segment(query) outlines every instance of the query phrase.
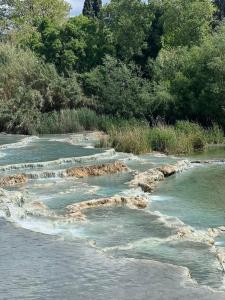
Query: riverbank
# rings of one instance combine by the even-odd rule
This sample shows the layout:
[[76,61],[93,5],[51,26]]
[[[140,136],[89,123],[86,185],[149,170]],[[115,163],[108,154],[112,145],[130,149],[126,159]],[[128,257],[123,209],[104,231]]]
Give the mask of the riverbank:
[[217,124],[213,124],[210,128],[204,128],[197,123],[186,121],[177,121],[173,126],[162,123],[158,123],[154,126],[150,126],[146,120],[128,119],[129,120],[103,115],[99,115],[89,109],[84,108],[76,110],[63,110],[59,112],[54,112],[47,114],[42,114],[39,122],[28,129],[28,134],[62,134],[74,132],[91,131],[102,131],[107,134],[101,138],[98,146],[106,148],[107,147],[113,148],[117,151],[138,154],[149,153],[153,151],[157,151],[169,154],[189,154],[195,151],[202,151],[210,144],[220,144],[224,143],[224,132]]

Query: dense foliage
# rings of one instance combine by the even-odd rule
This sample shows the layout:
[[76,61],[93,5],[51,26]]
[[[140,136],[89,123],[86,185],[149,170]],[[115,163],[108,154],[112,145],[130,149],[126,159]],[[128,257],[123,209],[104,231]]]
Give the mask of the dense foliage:
[[217,123],[225,129],[225,28],[223,19],[225,12],[225,0],[219,0],[152,0],[147,2],[140,0],[112,0],[103,6],[101,0],[85,0],[82,16],[69,17],[69,4],[64,0],[1,0],[0,5],[0,69],[0,114],[1,128],[30,132],[29,125],[40,122],[42,113],[58,112],[62,109],[80,108],[84,106],[92,109],[98,114],[130,119],[134,117],[147,122],[153,126],[157,119],[170,124],[175,124],[177,120],[188,120],[200,123],[207,127]]
[[160,113],[168,117],[171,121],[182,118],[198,120],[205,125],[213,123],[215,120],[224,127],[225,125],[225,84],[225,66],[224,62],[225,54],[225,27],[222,26],[212,35],[202,42],[200,46],[178,48],[170,50],[162,50],[155,63],[155,93],[159,102],[166,103],[168,105],[161,105],[161,109]]
[[86,0],[84,1],[83,14],[85,16],[90,17],[95,18],[93,17],[98,17],[102,6],[102,1],[100,0]]
[[151,90],[150,82],[140,76],[140,72],[134,64],[127,64],[108,56],[104,59],[103,64],[94,69],[90,72],[84,75],[84,86],[85,90],[88,95],[96,98],[97,110],[100,113],[112,114],[113,116],[117,116],[125,118],[137,117],[138,118],[145,118],[149,113],[151,108],[150,104]]
[[50,111],[54,109],[60,110],[66,107],[77,107],[82,101],[82,95],[81,90],[77,82],[75,75],[65,78],[59,75],[53,65],[45,64],[42,60],[37,58],[30,50],[24,50],[13,47],[9,44],[0,44],[0,51],[0,125],[2,130],[7,130],[11,129],[25,132],[29,132],[30,127],[39,122],[40,117],[40,113]]

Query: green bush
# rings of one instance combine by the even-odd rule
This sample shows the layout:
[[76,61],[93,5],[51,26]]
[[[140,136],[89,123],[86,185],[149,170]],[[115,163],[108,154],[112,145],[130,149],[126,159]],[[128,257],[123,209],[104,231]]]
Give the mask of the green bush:
[[132,63],[128,65],[117,59],[107,56],[104,60],[103,65],[99,66],[83,76],[84,89],[87,95],[95,98],[97,105],[97,111],[102,114],[110,115],[116,117],[129,119],[130,118],[143,118],[149,114],[151,105],[151,85],[149,81],[141,77],[141,75],[137,67]]
[[44,112],[63,109],[68,107],[72,108],[78,105],[82,102],[82,93],[74,75],[69,78],[65,78],[59,75],[53,65],[45,64],[42,60],[37,58],[31,51],[18,48],[9,44],[0,43],[0,48],[0,122],[1,130],[12,131],[16,131],[24,133],[32,133],[35,127],[40,121],[40,114]]
[[149,131],[148,127],[141,126],[135,127],[131,126],[127,126],[120,129],[119,128],[109,131],[109,137],[108,144],[116,150],[120,152],[139,154],[151,152],[151,147],[149,141]]
[[154,151],[158,151],[166,153],[169,153],[174,152],[177,144],[177,141],[176,134],[173,128],[171,127],[163,126],[159,126],[161,127],[155,127],[150,130],[150,142],[151,146]]
[[212,127],[208,129],[206,137],[207,138],[207,142],[210,144],[220,144],[224,142],[224,133],[221,127],[219,127],[219,125],[214,123]]
[[204,134],[204,129],[198,124],[193,122],[187,121],[177,121],[175,125],[175,130],[183,133],[188,135],[193,134]]
[[181,142],[178,144],[185,144],[183,141],[185,142],[186,141],[186,147],[183,149],[187,151],[183,151],[184,153],[188,151],[189,152],[197,150],[203,150],[205,147],[207,143],[207,139],[206,137],[207,133],[204,129],[203,127],[196,123],[188,121],[177,121],[175,125],[175,130],[179,141],[180,138]]
[[68,109],[62,110],[59,112],[54,111],[54,112],[42,114],[40,123],[35,130],[40,134],[51,133],[66,133],[79,132],[83,130],[95,130],[99,128],[99,124],[101,124],[101,117],[97,116],[95,112],[86,108],[82,108],[77,110],[73,109],[72,110]]

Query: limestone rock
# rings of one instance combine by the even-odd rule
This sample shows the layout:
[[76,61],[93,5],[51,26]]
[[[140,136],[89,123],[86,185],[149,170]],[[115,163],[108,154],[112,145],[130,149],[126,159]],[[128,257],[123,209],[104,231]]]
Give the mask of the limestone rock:
[[222,232],[225,232],[225,226],[222,226],[218,227],[218,230]]
[[116,162],[105,164],[97,165],[82,167],[77,167],[71,168],[66,170],[65,174],[69,177],[78,177],[78,178],[90,176],[99,176],[121,172],[126,171],[128,170],[127,166],[122,162],[120,161],[116,161]]
[[150,193],[154,191],[157,185],[160,181],[164,180],[165,177],[168,177],[176,173],[181,172],[189,167],[189,162],[185,160],[181,160],[183,161],[179,161],[174,165],[165,165],[157,168],[149,169],[150,170],[135,175],[133,180],[130,182],[130,186],[137,186],[141,187],[144,192],[150,192]]
[[176,173],[177,171],[177,170],[176,166],[170,165],[167,165],[163,166],[157,169],[161,172],[162,172],[165,177],[168,177]]
[[177,232],[177,236],[180,238],[182,238],[190,236],[193,234],[193,230],[191,228],[187,227],[182,227],[178,229]]
[[218,237],[216,236],[220,235],[220,230],[215,228],[209,228],[207,231],[208,235],[213,238]]
[[149,169],[148,171],[135,175],[134,179],[130,182],[130,186],[137,186],[141,187],[144,192],[153,192],[158,182],[164,179],[164,176],[162,172],[157,169]]
[[0,187],[12,186],[14,185],[23,184],[27,183],[28,179],[28,177],[24,174],[15,174],[17,175],[12,175],[0,178]]
[[86,219],[85,213],[84,215],[81,211],[77,210],[78,211],[71,211],[65,215],[66,218],[70,218],[71,221],[71,218],[76,221],[85,221]]
[[148,202],[145,198],[139,197],[129,197],[116,196],[109,198],[105,198],[90,200],[82,202],[67,206],[66,211],[67,209],[66,217],[73,217],[78,219],[79,220],[85,219],[85,215],[83,214],[83,210],[94,208],[108,207],[115,206],[126,206],[132,209],[143,209],[147,207]]

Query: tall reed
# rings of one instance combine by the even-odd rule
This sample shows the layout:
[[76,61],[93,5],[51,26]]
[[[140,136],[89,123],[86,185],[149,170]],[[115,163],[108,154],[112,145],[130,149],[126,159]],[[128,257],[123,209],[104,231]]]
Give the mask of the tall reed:
[[43,114],[41,117],[41,121],[35,130],[40,134],[51,133],[67,133],[78,132],[84,130],[104,130],[108,135],[108,137],[104,137],[100,142],[99,146],[104,147],[113,147],[118,151],[139,154],[154,151],[163,152],[169,154],[181,154],[190,153],[194,151],[204,150],[207,145],[211,143],[224,143],[224,135],[222,130],[218,125],[214,124],[211,128],[205,129],[199,125],[199,124],[187,121],[179,121],[173,126],[169,126],[164,124],[160,124],[154,127],[149,127],[147,122],[134,119],[126,120],[108,116],[97,115],[96,112],[86,108],[80,108],[82,109],[72,110],[66,109],[59,112],[54,112],[47,114]]

